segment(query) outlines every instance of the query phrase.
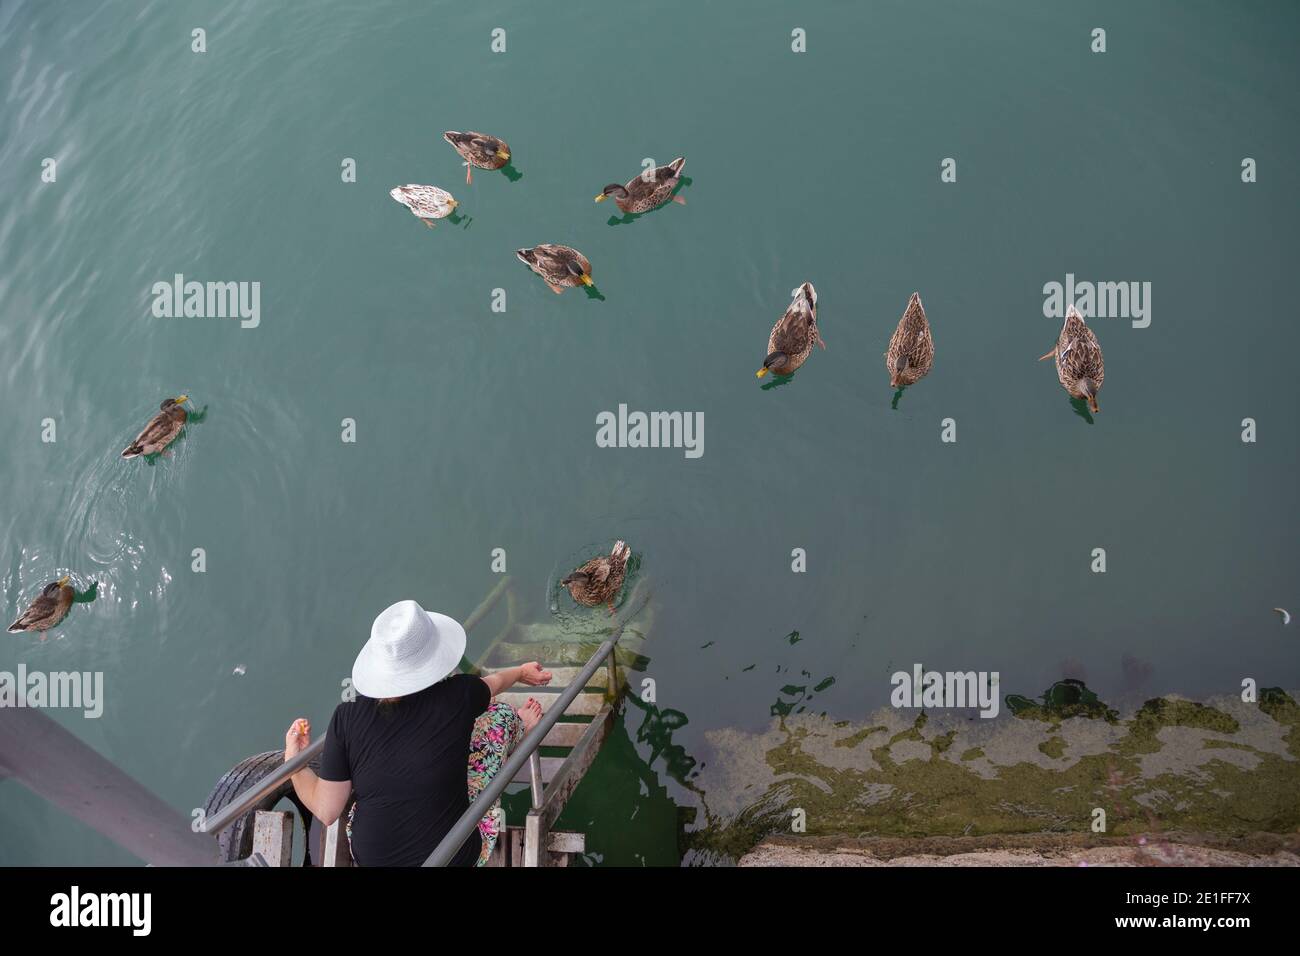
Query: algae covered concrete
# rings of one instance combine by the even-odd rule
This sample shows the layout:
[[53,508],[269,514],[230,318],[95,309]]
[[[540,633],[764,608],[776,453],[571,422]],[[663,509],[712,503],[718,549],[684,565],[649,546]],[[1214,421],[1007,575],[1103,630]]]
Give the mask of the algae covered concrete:
[[1213,837],[1179,834],[1175,838],[1137,843],[1099,842],[1077,838],[1044,837],[890,841],[801,840],[788,837],[769,837],[739,860],[739,867],[804,866],[835,867],[1019,866],[1072,867],[1095,866],[1300,866],[1296,844],[1255,839],[1236,846],[1217,846]]
[[1198,834],[1198,846],[1212,839],[1242,840],[1262,834],[1291,838],[1300,830],[1300,710],[1293,694],[1272,688],[1260,691],[1258,704],[1230,696],[1197,702],[1171,696],[1153,699],[1125,717],[1099,701],[1077,680],[1057,684],[1037,700],[1008,696],[1007,714],[986,721],[961,711],[920,712],[885,708],[861,724],[804,714],[777,717],[760,733],[726,728],[708,734],[709,750],[694,781],[701,812],[688,839],[693,859],[736,861],[768,837],[845,839],[1076,836],[1137,846],[1174,832]]

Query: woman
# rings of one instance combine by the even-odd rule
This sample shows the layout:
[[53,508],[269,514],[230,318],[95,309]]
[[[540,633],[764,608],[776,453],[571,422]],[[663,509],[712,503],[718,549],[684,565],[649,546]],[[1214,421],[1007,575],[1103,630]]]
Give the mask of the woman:
[[[430,612],[409,600],[392,605],[375,619],[370,638],[354,662],[351,681],[358,697],[335,708],[328,730],[318,773],[306,768],[291,777],[296,793],[317,819],[328,826],[337,820],[354,794],[356,800],[346,825],[353,858],[361,867],[421,865],[503,764],[510,751],[541,718],[541,706],[532,698],[519,710],[491,698],[518,682],[536,686],[548,684],[552,675],[533,662],[481,677],[456,673],[467,643],[464,629],[453,618]],[[505,825],[498,801],[452,860],[456,866],[484,865]],[[291,759],[311,742],[309,722],[299,717],[286,733],[285,760]]]

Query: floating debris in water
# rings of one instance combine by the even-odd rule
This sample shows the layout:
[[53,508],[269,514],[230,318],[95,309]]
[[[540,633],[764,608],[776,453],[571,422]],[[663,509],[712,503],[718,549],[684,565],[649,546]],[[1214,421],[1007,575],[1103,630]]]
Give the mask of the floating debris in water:
[[1272,608],[1282,616],[1282,623],[1285,625],[1289,625],[1291,617],[1288,611],[1280,607]]
[[232,671],[232,675],[237,676],[243,676],[246,672],[246,665],[240,664],[234,667]]

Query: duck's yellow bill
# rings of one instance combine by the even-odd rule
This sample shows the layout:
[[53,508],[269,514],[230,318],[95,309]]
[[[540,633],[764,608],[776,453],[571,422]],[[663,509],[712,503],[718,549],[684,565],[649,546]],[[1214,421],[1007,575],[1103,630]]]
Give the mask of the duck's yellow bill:
[[594,284],[592,279],[590,275],[584,274],[580,280],[584,286],[590,287]]
[[61,586],[68,584],[70,580],[70,576],[65,576],[60,578],[57,583]]
[[510,158],[510,152],[503,150],[497,150],[496,155],[499,158],[508,161]]
[[181,395],[176,398],[175,401],[178,404],[182,404],[188,400],[188,395]]
[[756,372],[756,377],[761,378],[768,374],[769,370],[767,367],[763,367]]
[[594,197],[594,201],[598,203],[603,201],[607,198],[606,194],[602,193]]

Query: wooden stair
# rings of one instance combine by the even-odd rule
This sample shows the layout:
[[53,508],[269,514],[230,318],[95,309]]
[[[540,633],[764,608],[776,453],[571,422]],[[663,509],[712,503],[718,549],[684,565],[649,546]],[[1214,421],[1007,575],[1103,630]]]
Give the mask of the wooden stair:
[[[639,653],[645,635],[625,628],[615,652],[593,673],[542,742],[537,761],[540,767],[540,787],[534,787],[532,805],[523,827],[511,827],[494,852],[495,865],[524,866],[566,866],[573,854],[585,852],[584,834],[559,832],[552,830],[568,800],[590,768],[615,722],[617,702],[628,685],[628,669],[643,666],[644,659]],[[534,697],[547,713],[584,670],[575,660],[589,658],[604,634],[589,634],[585,640],[555,640],[553,633],[512,622],[489,646],[478,663],[480,672],[491,673],[535,659],[554,676],[547,687],[525,687],[505,692],[496,698],[518,708]],[[643,607],[649,590],[641,581],[624,604],[633,615]],[[531,761],[514,776],[513,783],[532,783]]]

